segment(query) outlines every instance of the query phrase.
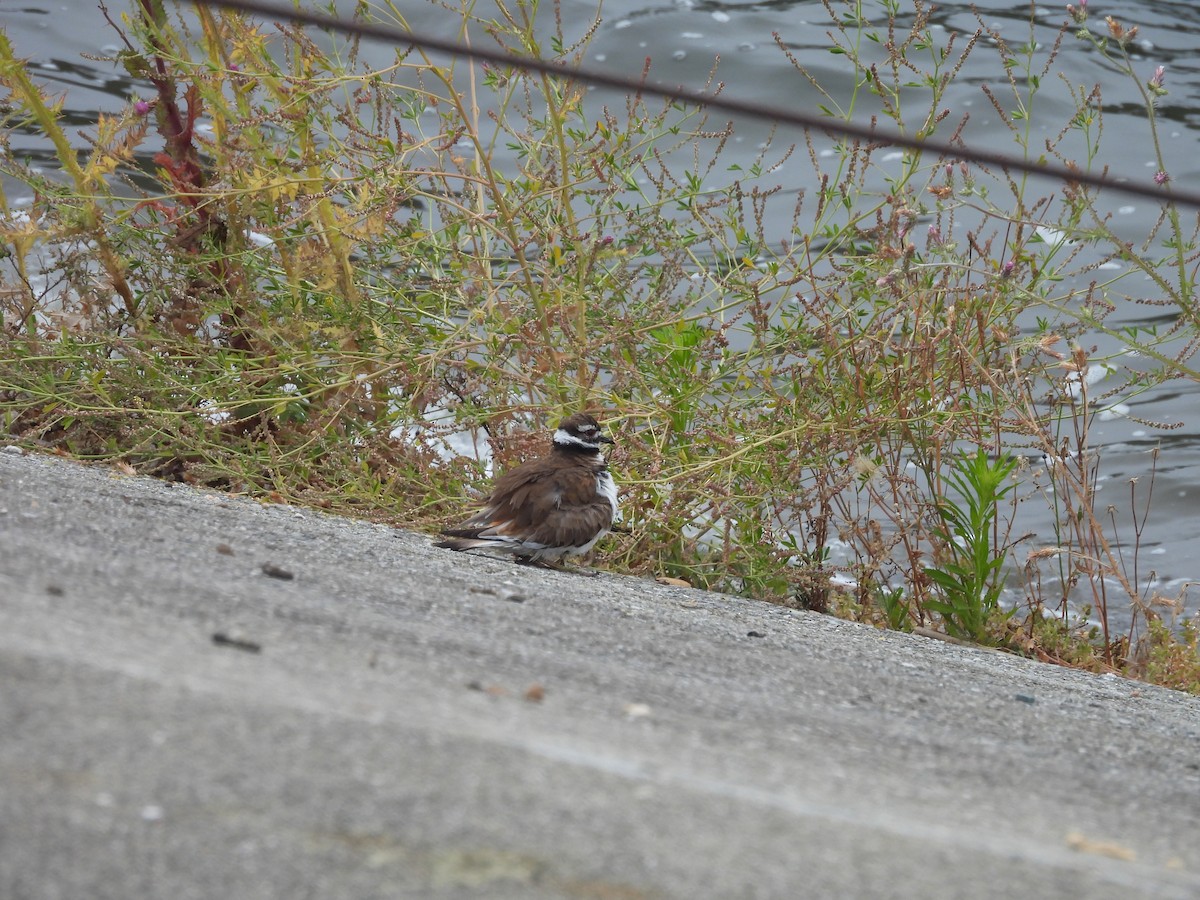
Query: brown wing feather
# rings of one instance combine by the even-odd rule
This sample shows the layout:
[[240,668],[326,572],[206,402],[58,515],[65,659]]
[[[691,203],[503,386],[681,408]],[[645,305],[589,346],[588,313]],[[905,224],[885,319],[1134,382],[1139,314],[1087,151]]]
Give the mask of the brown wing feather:
[[595,500],[595,480],[582,481],[569,476],[577,476],[578,468],[547,470],[526,463],[498,478],[493,491],[478,513],[459,528],[445,531],[448,536],[475,537],[500,534],[547,545],[582,546],[612,522],[613,510],[606,499]]
[[606,500],[584,506],[556,511],[541,524],[526,535],[526,540],[551,546],[580,547],[593,540],[602,531],[610,527],[612,522],[612,509]]

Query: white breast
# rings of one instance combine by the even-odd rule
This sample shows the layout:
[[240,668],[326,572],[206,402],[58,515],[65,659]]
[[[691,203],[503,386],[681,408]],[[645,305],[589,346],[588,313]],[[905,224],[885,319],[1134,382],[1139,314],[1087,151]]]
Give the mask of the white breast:
[[597,479],[597,489],[600,494],[609,500],[613,512],[613,518],[615,521],[618,510],[617,491],[614,479],[609,472],[605,471],[598,474]]

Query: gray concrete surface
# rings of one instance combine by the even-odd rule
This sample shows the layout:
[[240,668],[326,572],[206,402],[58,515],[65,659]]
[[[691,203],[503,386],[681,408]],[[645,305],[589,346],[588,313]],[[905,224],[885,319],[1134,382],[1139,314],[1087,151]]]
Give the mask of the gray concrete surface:
[[[0,454],[0,898],[528,898],[987,897],[1192,898],[1200,896],[1200,700],[1167,691],[713,594],[609,575],[589,579],[437,550],[421,535],[167,484],[12,450]],[[285,570],[291,580],[264,574],[263,564]]]

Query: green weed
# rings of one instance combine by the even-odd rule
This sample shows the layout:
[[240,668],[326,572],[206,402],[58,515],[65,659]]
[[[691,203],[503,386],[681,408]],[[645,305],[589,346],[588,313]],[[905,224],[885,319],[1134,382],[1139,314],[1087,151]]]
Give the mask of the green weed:
[[998,509],[1001,501],[1016,487],[1010,478],[1017,464],[1013,458],[990,459],[980,448],[974,455],[964,454],[955,459],[946,480],[958,495],[957,500],[945,495],[938,498],[935,508],[939,521],[932,531],[939,542],[938,553],[942,560],[939,566],[925,567],[924,572],[936,588],[938,597],[925,600],[925,608],[940,615],[950,635],[979,642],[988,641],[990,621],[998,612],[1008,548],[996,545],[995,536],[1000,533]]

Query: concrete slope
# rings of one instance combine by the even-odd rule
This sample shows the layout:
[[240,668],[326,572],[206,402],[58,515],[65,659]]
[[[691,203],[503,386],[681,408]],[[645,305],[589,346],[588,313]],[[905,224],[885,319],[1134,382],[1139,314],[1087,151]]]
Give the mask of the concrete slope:
[[617,576],[583,577],[434,549],[423,535],[118,474],[10,449],[0,454],[0,898],[527,898],[988,897],[1187,898],[1200,897],[1200,700],[1113,677],[1100,677],[728,597]]

